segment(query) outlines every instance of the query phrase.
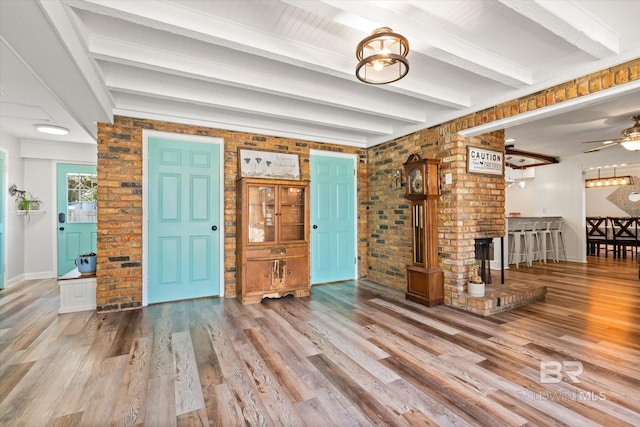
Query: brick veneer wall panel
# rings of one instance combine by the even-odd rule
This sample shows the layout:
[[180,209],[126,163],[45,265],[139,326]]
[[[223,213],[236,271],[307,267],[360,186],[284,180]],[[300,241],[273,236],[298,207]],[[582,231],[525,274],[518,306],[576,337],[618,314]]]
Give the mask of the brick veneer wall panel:
[[[143,215],[142,196],[142,147],[143,129],[181,134],[223,138],[224,174],[224,203],[223,212],[225,228],[224,245],[224,296],[235,296],[236,264],[235,250],[237,155],[238,147],[295,153],[299,155],[302,179],[309,179],[309,154],[311,149],[354,154],[358,154],[358,201],[367,195],[367,167],[365,151],[354,147],[340,146],[215,129],[204,127],[116,116],[113,124],[98,124],[98,233],[97,286],[96,302],[98,311],[107,311],[139,308],[142,304],[142,222]],[[358,232],[359,278],[367,274],[366,206],[360,202],[358,216]]]
[[454,133],[475,126],[513,116],[530,111],[546,107],[583,96],[592,94],[640,79],[640,57],[627,62],[569,81],[517,99],[508,101],[474,113],[469,114],[447,123],[445,126],[449,126],[449,132]]

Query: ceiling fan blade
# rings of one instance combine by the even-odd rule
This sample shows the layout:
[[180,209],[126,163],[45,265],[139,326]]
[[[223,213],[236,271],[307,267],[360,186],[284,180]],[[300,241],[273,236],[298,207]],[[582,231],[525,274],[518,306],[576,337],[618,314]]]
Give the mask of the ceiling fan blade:
[[602,140],[584,141],[580,142],[585,144],[590,143],[601,143],[610,144],[618,141],[618,139],[606,139]]
[[613,143],[609,144],[603,145],[589,149],[583,151],[583,153],[586,153],[595,152],[605,148],[616,146],[619,144],[617,143]]

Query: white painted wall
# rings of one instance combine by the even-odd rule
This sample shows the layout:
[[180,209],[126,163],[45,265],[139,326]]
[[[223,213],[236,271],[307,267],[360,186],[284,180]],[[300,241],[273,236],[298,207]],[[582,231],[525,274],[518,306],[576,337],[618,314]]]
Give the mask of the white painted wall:
[[29,279],[57,277],[57,251],[51,251],[57,246],[56,225],[55,219],[56,211],[55,200],[56,196],[55,185],[55,165],[51,160],[31,159],[27,157],[24,161],[25,176],[24,181],[24,188],[42,201],[40,208],[46,214],[31,214],[29,218],[21,216],[25,234],[25,277]]
[[5,152],[7,173],[5,183],[7,187],[0,190],[5,192],[6,197],[5,250],[5,287],[9,287],[25,279],[25,272],[24,259],[25,247],[24,243],[25,239],[24,233],[25,229],[21,218],[16,215],[17,207],[14,198],[9,195],[8,188],[11,184],[16,184],[20,190],[24,187],[24,163],[20,156],[20,145],[18,140],[12,136],[0,131],[0,148]]

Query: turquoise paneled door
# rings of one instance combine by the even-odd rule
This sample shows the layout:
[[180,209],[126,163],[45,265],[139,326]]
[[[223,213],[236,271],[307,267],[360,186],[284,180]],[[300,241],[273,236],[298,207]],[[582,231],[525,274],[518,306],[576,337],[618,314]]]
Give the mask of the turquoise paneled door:
[[218,295],[220,291],[220,260],[221,234],[219,229],[220,213],[220,180],[219,145],[205,143],[150,137],[148,141],[148,184],[149,188],[148,207],[148,303],[154,303]]
[[312,154],[310,158],[311,176],[311,277],[312,284],[354,279],[356,278],[356,244],[355,187],[355,158],[336,157],[317,154]]
[[58,251],[58,275],[61,276],[76,268],[75,261],[78,255],[87,253],[96,252],[97,242],[97,205],[96,201],[97,189],[97,178],[96,165],[57,164],[57,221],[58,229],[57,233]]
[[5,235],[4,231],[5,225],[5,218],[4,216],[6,199],[4,190],[5,188],[5,154],[2,152],[0,152],[0,289],[4,289],[4,277],[5,273],[4,269],[5,261],[5,251],[4,253]]

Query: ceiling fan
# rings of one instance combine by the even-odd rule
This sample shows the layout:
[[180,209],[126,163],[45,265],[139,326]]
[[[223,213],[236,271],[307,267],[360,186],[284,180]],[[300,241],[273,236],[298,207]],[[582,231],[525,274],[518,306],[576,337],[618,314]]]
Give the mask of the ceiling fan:
[[603,145],[585,150],[584,153],[595,152],[605,148],[614,146],[621,145],[626,149],[632,151],[636,151],[640,150],[640,115],[636,115],[631,118],[636,122],[633,126],[622,131],[620,138],[616,139],[589,141],[585,141],[582,143],[602,143]]

